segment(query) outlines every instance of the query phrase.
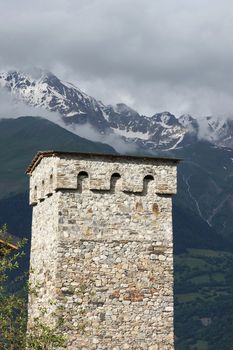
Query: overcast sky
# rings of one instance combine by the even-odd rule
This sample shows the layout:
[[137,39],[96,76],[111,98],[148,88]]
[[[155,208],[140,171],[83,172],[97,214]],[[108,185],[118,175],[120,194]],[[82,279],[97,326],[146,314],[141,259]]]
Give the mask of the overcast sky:
[[195,115],[216,114],[233,114],[233,2],[229,0],[91,0],[6,0],[0,0],[1,8],[0,35],[0,69],[5,70],[15,68],[23,70],[33,67],[45,68],[53,72],[63,79],[74,83],[83,90],[106,103],[125,102],[142,113],[151,115],[156,112],[167,110],[176,114],[191,113]]

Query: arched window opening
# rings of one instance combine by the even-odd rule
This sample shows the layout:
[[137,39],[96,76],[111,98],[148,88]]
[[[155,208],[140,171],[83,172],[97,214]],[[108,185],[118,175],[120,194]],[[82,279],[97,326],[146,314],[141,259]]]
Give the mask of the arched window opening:
[[40,201],[44,196],[45,186],[45,182],[46,181],[42,180],[41,185],[40,198],[39,197]]
[[160,210],[158,204],[156,203],[155,202],[152,206],[152,211],[155,216],[157,216],[158,215]]
[[80,171],[78,174],[78,180],[77,187],[79,192],[82,192],[83,188],[83,181],[90,176],[88,174],[86,171]]
[[87,172],[85,171],[80,171],[78,174],[78,178],[87,178],[89,176]]
[[47,192],[47,196],[50,197],[52,195],[53,191],[53,175],[51,174],[49,178],[49,188],[47,189],[48,191]]
[[146,194],[147,194],[148,190],[148,186],[149,182],[153,181],[154,179],[155,178],[151,175],[146,175],[143,180],[143,193]]
[[113,173],[111,176],[112,179],[117,179],[121,178],[121,175],[118,173]]
[[118,173],[114,173],[111,175],[110,186],[110,191],[113,192],[115,191],[117,181],[121,178],[121,175]]
[[147,175],[143,178],[145,179],[143,180],[150,181],[154,180],[154,177],[151,175]]
[[34,189],[34,201],[37,201],[37,187],[35,184]]

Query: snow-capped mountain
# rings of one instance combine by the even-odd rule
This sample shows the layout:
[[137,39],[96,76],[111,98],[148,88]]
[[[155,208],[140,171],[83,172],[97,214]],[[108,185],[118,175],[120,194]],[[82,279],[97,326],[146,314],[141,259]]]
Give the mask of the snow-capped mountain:
[[164,150],[173,149],[193,142],[198,136],[209,139],[212,142],[221,146],[233,147],[233,121],[222,122],[212,117],[208,117],[204,118],[204,127],[198,123],[196,119],[189,115],[183,115],[177,118],[172,114],[168,112],[159,113],[155,114],[151,117],[141,115],[136,111],[122,103],[115,105],[104,105],[103,103],[88,95],[72,84],[60,80],[50,72],[42,71],[37,72],[36,76],[26,73],[15,71],[0,73],[0,86],[8,90],[17,99],[22,100],[32,106],[58,112],[61,116],[66,124],[76,125],[88,123],[93,126],[96,130],[102,134],[115,134],[121,137],[127,142],[134,143],[143,149],[152,151],[160,149]]
[[105,118],[104,120],[102,109],[104,107],[101,102],[98,102],[93,98],[81,91],[76,87],[69,83],[63,82],[50,72],[42,71],[35,77],[25,73],[14,71],[12,72],[0,73],[0,86],[4,87],[10,91],[15,96],[30,105],[36,107],[44,108],[50,111],[55,111],[60,113],[69,124],[69,117],[71,122],[78,122],[82,124],[88,122],[89,122],[100,130],[100,124],[104,124]]
[[203,137],[207,139],[211,142],[220,146],[229,147],[229,148],[233,148],[233,119],[218,118],[214,118],[211,116],[205,118],[204,122],[205,122],[204,128],[202,128],[204,133]]

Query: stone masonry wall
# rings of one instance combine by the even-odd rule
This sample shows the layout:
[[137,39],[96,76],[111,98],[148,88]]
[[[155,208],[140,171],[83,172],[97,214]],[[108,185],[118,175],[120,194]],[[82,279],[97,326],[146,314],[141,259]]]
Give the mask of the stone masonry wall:
[[56,306],[51,305],[56,298],[56,291],[54,287],[56,284],[57,258],[58,234],[58,212],[57,205],[58,201],[55,199],[60,195],[56,193],[51,197],[46,199],[33,208],[32,227],[31,255],[30,258],[30,276],[29,283],[30,281],[31,291],[29,299],[29,329],[34,318],[40,316],[43,312],[43,308],[46,308],[48,312],[47,317],[51,319],[50,315]]
[[[173,275],[172,210],[171,195],[176,192],[176,165],[174,161],[154,159],[137,159],[125,157],[86,156],[78,155],[59,155],[52,157],[44,157],[32,172],[30,183],[31,190],[30,199],[33,206],[33,234],[31,260],[33,272],[31,278],[32,284],[39,284],[39,294],[30,300],[30,321],[37,314],[40,307],[46,307],[50,318],[54,319],[54,314],[65,322],[60,326],[62,332],[68,335],[68,349],[73,350],[79,349],[86,350],[96,349],[107,350],[135,349],[166,350],[173,350]],[[53,298],[56,303],[50,303]]]

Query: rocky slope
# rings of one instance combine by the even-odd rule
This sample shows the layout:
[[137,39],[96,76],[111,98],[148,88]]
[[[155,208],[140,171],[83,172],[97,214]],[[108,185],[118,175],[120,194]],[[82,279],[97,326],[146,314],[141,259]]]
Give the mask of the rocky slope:
[[178,195],[174,197],[174,203],[179,207],[191,209],[194,212],[211,228],[233,242],[233,218],[232,214],[233,210],[233,150],[230,148],[224,148],[218,147],[206,141],[199,141],[191,145],[173,151],[173,155],[185,159],[179,166],[178,187],[179,191]]
[[22,100],[31,106],[43,108],[46,110],[59,112],[66,124],[75,125],[77,130],[77,125],[89,124],[100,133],[106,135],[110,134],[117,135],[127,142],[136,144],[140,149],[148,151],[167,150],[179,148],[192,143],[200,137],[208,140],[220,146],[233,148],[233,121],[214,117],[203,117],[201,126],[196,119],[189,115],[184,115],[177,117],[168,112],[157,113],[150,117],[141,115],[131,108],[124,104],[120,103],[116,105],[105,105],[101,102],[83,92],[78,88],[70,83],[64,82],[60,80],[50,72],[40,71],[33,75],[16,71],[0,73],[0,86],[10,91],[13,96],[18,100]]

